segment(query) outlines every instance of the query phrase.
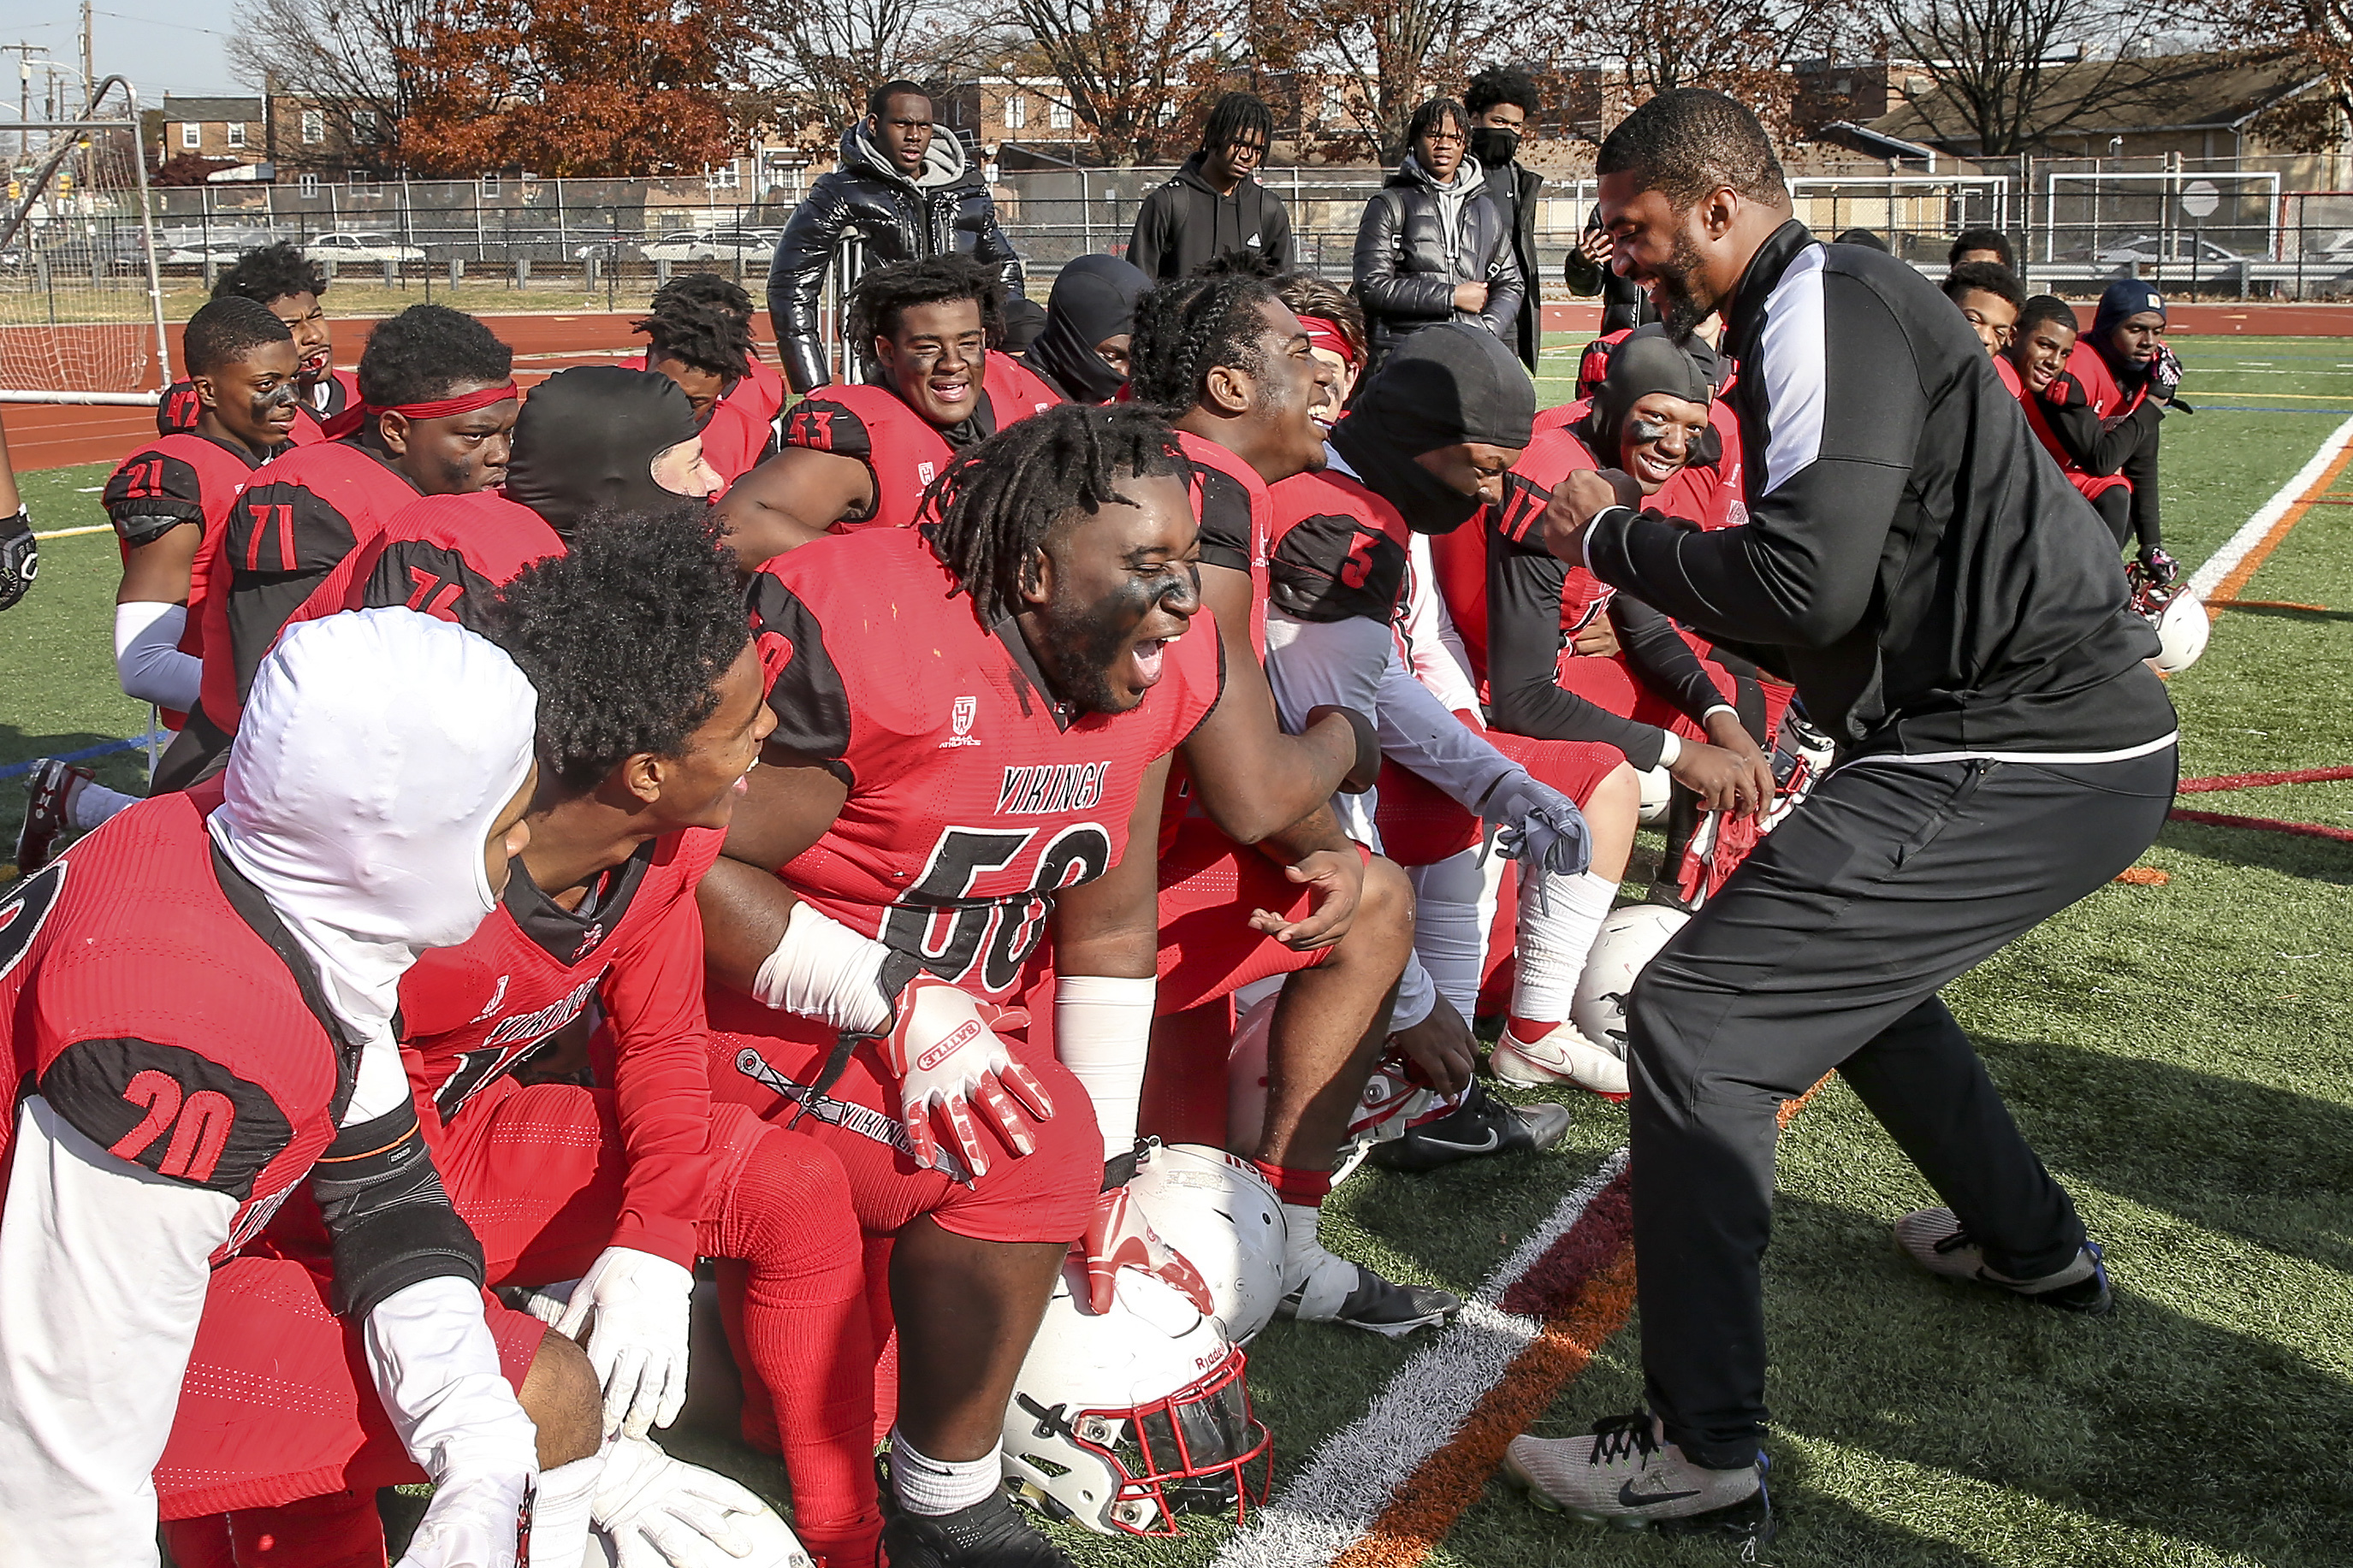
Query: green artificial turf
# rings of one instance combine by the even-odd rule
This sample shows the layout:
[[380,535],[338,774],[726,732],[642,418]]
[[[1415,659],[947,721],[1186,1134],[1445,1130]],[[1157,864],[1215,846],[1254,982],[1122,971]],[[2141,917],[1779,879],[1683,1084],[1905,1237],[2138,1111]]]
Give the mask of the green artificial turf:
[[[2110,886],[2050,921],[1947,990],[2026,1130],[2106,1247],[2120,1305],[2111,1319],[2082,1321],[1918,1274],[1894,1254],[1889,1222],[1934,1198],[1847,1089],[1834,1079],[1784,1135],[1776,1242],[1767,1264],[1775,1488],[1784,1534],[1755,1562],[1861,1568],[1994,1564],[2324,1567],[2353,1560],[2353,845],[2175,823],[2144,861],[2170,877],[2163,887]],[[2203,661],[2174,682],[2187,775],[2353,764],[2353,508],[2322,506],[2258,572],[2244,596],[2325,606],[2223,614]],[[2167,542],[2189,568],[2206,559],[2353,408],[2353,340],[2181,339],[2196,414],[2168,420],[2164,460]],[[1404,1276],[1469,1290],[1625,1135],[1620,1109],[1587,1100],[1561,1149],[1413,1179],[1366,1171],[1335,1194],[1330,1232],[1340,1250]],[[138,731],[142,713],[112,689],[108,637],[115,547],[96,535],[48,543],[37,594],[0,620],[0,763]],[[1414,1348],[1332,1330],[1278,1323],[1252,1346],[1252,1389],[1276,1436],[1278,1491],[1324,1436],[1353,1420]],[[1536,1511],[1493,1483],[1430,1559],[1448,1568],[1731,1563],[1736,1547],[1602,1533]],[[1634,1328],[1607,1345],[1535,1429],[1565,1436],[1640,1400]],[[2353,826],[2353,784],[2203,795],[2185,805]],[[1229,1528],[1202,1523],[1179,1541],[1134,1542],[1055,1532],[1082,1563],[1205,1564]],[[96,521],[97,468],[36,476],[28,487],[41,529]],[[677,1451],[776,1491],[775,1464],[705,1435],[680,1436]],[[0,825],[14,825],[19,793],[0,785]]]

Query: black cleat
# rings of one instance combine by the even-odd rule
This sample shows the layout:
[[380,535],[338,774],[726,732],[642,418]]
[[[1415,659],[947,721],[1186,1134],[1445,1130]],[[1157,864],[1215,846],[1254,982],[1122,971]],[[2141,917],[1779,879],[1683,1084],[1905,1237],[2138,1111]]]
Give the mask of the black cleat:
[[886,1519],[881,1536],[883,1560],[892,1568],[1074,1568],[1069,1558],[1022,1516],[1011,1498],[1002,1489],[993,1490],[987,1499],[953,1513],[936,1516],[911,1513],[895,1502],[886,1479],[883,1494]]
[[1496,1154],[1541,1152],[1557,1143],[1572,1122],[1568,1108],[1551,1101],[1519,1107],[1499,1099],[1475,1079],[1460,1105],[1445,1115],[1409,1128],[1398,1138],[1377,1144],[1368,1155],[1371,1163],[1385,1169],[1413,1173],[1428,1172],[1464,1160]]

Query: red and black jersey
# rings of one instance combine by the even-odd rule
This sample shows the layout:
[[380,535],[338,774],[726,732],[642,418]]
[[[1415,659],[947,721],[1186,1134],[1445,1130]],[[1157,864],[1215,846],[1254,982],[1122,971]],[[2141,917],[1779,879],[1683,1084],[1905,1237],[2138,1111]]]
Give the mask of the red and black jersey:
[[[1516,609],[1542,603],[1554,606],[1551,647],[1557,648],[1560,636],[1576,633],[1606,610],[1616,591],[1581,566],[1571,568],[1548,553],[1541,521],[1554,489],[1571,473],[1601,466],[1564,421],[1538,431],[1506,478],[1502,504],[1486,508],[1468,525],[1430,541],[1438,586],[1485,698],[1488,694],[1492,599],[1499,587]],[[1571,405],[1580,419],[1586,405]]]
[[1219,699],[1223,670],[1218,629],[1206,611],[1166,650],[1162,678],[1136,708],[1119,714],[1073,712],[1052,695],[1015,625],[983,626],[920,531],[877,530],[804,546],[767,563],[754,579],[749,601],[778,724],[770,742],[818,760],[849,785],[848,802],[820,841],[778,871],[792,889],[834,919],[879,940],[976,995],[1003,999],[1019,984],[1023,964],[1042,939],[1055,892],[1096,879],[1120,860],[1145,770],[1188,736]]
[[[354,372],[336,369],[315,389],[297,400],[298,416],[288,437],[290,446],[302,447],[343,438],[357,429],[364,415]],[[169,436],[193,432],[203,412],[193,382],[179,382],[167,389],[159,404],[156,423],[159,435]]]
[[[353,1084],[358,1053],[332,1021],[312,964],[262,896],[214,850],[204,819],[219,796],[216,785],[203,797],[183,793],[135,803],[47,868],[0,895],[0,1044],[13,1070],[11,1098],[37,1091],[62,1118],[107,1152],[175,1181],[228,1194],[240,1205],[217,1262],[250,1239],[331,1142]],[[0,1188],[5,1188],[14,1116],[0,1127]]]
[[[782,444],[858,458],[868,467],[875,485],[875,501],[871,515],[836,525],[840,528],[909,526],[917,521],[923,493],[955,455],[939,430],[885,384],[825,386],[796,405],[786,419]],[[1063,401],[1043,381],[1003,353],[987,353],[979,403],[972,417],[983,436],[990,434]]]
[[348,610],[403,605],[487,634],[496,594],[526,565],[565,551],[564,539],[535,512],[493,491],[419,497],[394,516],[376,537],[348,554],[286,621],[289,626]]
[[2127,395],[2118,384],[2105,361],[2092,345],[2079,337],[2071,350],[2067,363],[2045,388],[2042,398],[2048,406],[2060,409],[2086,408],[2105,426],[2131,416],[2147,396],[2145,384]]
[[[2131,481],[2120,473],[2094,474],[2086,471],[2077,455],[2062,441],[2052,424],[2044,401],[2060,378],[2056,376],[2043,396],[2036,396],[2025,384],[2018,371],[2005,356],[1995,356],[1995,366],[2007,390],[2019,400],[2036,438],[2053,458],[2071,483],[2088,499],[2095,500],[2112,489],[2131,489]],[[2056,405],[2062,409],[2088,410],[2090,398],[2080,383],[2073,383]],[[2091,356],[2102,375],[2107,375],[2106,366],[2094,353]],[[2063,375],[2073,369],[2072,360]]]
[[754,468],[768,455],[775,433],[769,421],[759,417],[754,405],[737,403],[731,397],[715,404],[701,430],[703,457],[723,481],[723,490]]
[[[749,361],[749,374],[730,384],[721,396],[721,405],[738,406],[758,426],[768,426],[782,411],[786,398],[785,384],[778,372],[754,354]],[[652,372],[650,349],[647,350],[637,368]]]
[[692,1266],[710,1119],[702,926],[692,891],[719,853],[723,831],[690,828],[648,841],[627,861],[597,877],[578,909],[568,911],[515,867],[499,908],[462,946],[427,951],[400,981],[403,1056],[429,1138],[459,1121],[480,1090],[509,1072],[543,1041],[579,1017],[592,994],[598,995],[617,1039],[614,1089],[628,1164],[622,1215],[610,1244],[636,1247]]
[[1409,537],[1407,524],[1395,508],[1351,476],[1329,469],[1295,475],[1269,488],[1272,548],[1267,570],[1268,592],[1272,606],[1301,621],[1328,622],[1360,616],[1387,624],[1392,619],[1405,584]]
[[[241,444],[193,434],[164,436],[127,457],[110,478],[101,497],[126,563],[132,550],[154,542],[174,527],[192,523],[199,529],[199,545],[191,562],[186,619],[178,645],[180,652],[200,657],[204,645],[206,606],[228,511],[264,461]],[[185,715],[166,709],[162,712],[166,727],[178,730]]]
[[1607,334],[1588,343],[1581,353],[1574,383],[1574,400],[1588,401],[1595,395],[1607,376],[1610,355],[1617,344],[1624,341],[1634,329],[1627,327]]
[[1199,534],[1200,558],[1205,564],[1247,573],[1251,584],[1250,642],[1261,660],[1266,646],[1264,617],[1270,592],[1269,564],[1272,548],[1273,506],[1268,488],[1257,471],[1227,447],[1187,432],[1177,432],[1178,443],[1192,466],[1191,490]]
[[234,734],[255,670],[288,619],[353,551],[374,539],[420,494],[407,479],[365,447],[339,440],[301,447],[274,460],[247,489],[229,513],[205,616],[202,700],[206,717],[224,734]]

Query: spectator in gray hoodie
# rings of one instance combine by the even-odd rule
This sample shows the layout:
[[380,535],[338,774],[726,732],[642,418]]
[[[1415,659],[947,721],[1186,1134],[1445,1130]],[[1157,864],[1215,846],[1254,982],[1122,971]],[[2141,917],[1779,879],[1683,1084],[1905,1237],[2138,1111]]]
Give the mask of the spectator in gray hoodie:
[[1466,152],[1472,120],[1461,102],[1439,98],[1419,107],[1408,125],[1408,151],[1399,168],[1366,205],[1353,253],[1355,282],[1368,320],[1375,362],[1400,339],[1434,322],[1451,320],[1480,323],[1508,342],[1526,291],[1504,219],[1484,194],[1485,172]]

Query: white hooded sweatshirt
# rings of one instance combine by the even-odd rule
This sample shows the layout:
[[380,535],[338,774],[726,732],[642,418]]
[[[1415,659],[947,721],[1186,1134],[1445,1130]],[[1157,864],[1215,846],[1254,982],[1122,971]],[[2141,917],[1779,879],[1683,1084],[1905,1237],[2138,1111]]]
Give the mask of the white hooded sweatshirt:
[[[501,649],[461,627],[395,607],[336,616],[293,626],[259,667],[210,831],[217,847],[259,889],[317,965],[329,1005],[364,1050],[346,1126],[384,1114],[408,1092],[389,1025],[398,978],[423,947],[463,942],[495,906],[483,860],[490,828],[530,772],[536,695]],[[183,1374],[204,1306],[210,1255],[227,1240],[237,1202],[227,1194],[171,1181],[109,1153],[57,1116],[37,1094],[22,1103],[0,1236],[0,1557],[52,1563],[154,1564],[155,1500],[151,1476],[170,1431]],[[393,1296],[372,1315],[368,1336],[379,1389],[412,1452],[438,1479],[454,1459],[530,1467],[533,1429],[503,1381],[476,1291],[458,1279],[429,1279]]]

